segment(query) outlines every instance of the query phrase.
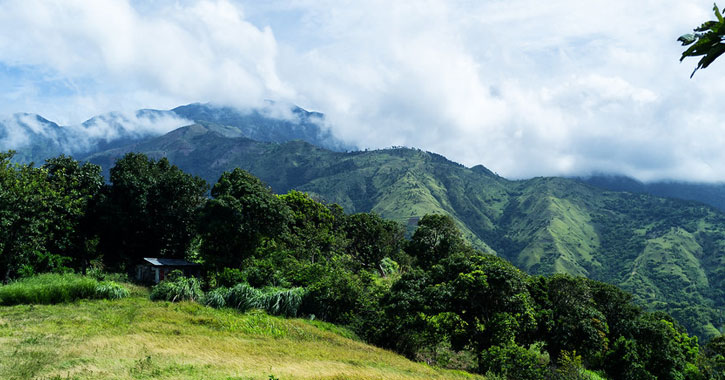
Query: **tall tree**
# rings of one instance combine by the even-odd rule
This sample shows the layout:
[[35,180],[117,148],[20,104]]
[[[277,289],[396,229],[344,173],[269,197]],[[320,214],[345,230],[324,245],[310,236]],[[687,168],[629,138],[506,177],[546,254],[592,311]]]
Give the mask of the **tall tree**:
[[111,186],[106,189],[106,195],[101,209],[104,215],[100,243],[106,262],[113,266],[127,266],[143,257],[158,257],[183,258],[190,253],[192,242],[196,235],[195,222],[197,211],[205,202],[208,186],[204,180],[185,173],[164,158],[155,161],[140,153],[129,153],[119,160],[110,171]]
[[245,259],[252,256],[263,237],[272,237],[282,232],[290,217],[290,211],[282,201],[260,180],[244,170],[237,168],[230,172],[224,172],[212,189],[211,194],[214,199],[209,200],[200,212],[199,223],[199,231],[202,239],[200,253],[210,267],[219,269],[227,267],[239,268]]
[[10,162],[15,152],[11,151],[6,153],[0,153],[0,275],[5,283],[15,277],[25,274],[30,274],[36,269],[34,263],[43,262],[47,267],[51,267],[63,264],[58,262],[57,257],[48,256],[47,245],[49,237],[48,231],[51,224],[51,212],[47,205],[48,200],[53,194],[52,190],[48,184],[44,171],[31,165],[21,165]]
[[466,245],[459,230],[450,216],[437,214],[429,214],[421,218],[408,246],[406,251],[417,260],[417,264],[424,268],[428,268],[441,260],[462,249]]
[[353,258],[361,267],[380,271],[382,275],[386,275],[381,265],[382,260],[387,257],[396,260],[403,246],[404,241],[404,230],[402,226],[394,221],[386,220],[374,213],[357,213],[349,216],[346,220],[345,229],[349,242],[347,251],[351,254]]
[[82,164],[70,157],[62,155],[58,157],[48,159],[42,168],[46,171],[47,179],[51,188],[56,196],[47,204],[51,211],[52,222],[49,230],[50,238],[48,250],[53,254],[69,257],[72,261],[72,267],[85,270],[90,258],[95,255],[97,239],[95,235],[95,221],[94,209],[97,203],[103,183],[100,166],[88,163]]

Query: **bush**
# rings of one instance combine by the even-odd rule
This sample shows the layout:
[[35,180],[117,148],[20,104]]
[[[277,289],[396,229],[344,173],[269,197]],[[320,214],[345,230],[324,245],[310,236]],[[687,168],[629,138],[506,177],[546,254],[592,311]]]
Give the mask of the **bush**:
[[230,290],[225,287],[219,287],[208,292],[204,297],[202,303],[207,306],[215,308],[221,308],[226,306],[226,299],[228,295]]
[[264,293],[264,297],[263,301],[265,310],[272,315],[280,315],[290,317],[295,317],[302,303],[303,296],[305,293],[304,288],[299,288],[285,289],[270,289]]
[[201,300],[204,294],[202,292],[199,280],[193,277],[176,277],[176,278],[163,281],[152,288],[150,295],[151,300],[160,300],[173,302],[188,301],[196,301]]
[[33,304],[53,304],[69,302],[81,299],[88,299],[101,298],[116,299],[128,296],[128,290],[118,284],[111,282],[100,283],[92,278],[75,274],[42,274],[33,277],[25,278],[4,286],[0,286],[0,305]]
[[545,378],[547,374],[548,356],[542,354],[539,347],[534,346],[529,349],[513,344],[509,344],[501,346],[492,346],[487,350],[483,352],[479,362],[479,370],[483,372],[491,372],[502,376],[506,378],[525,379],[537,380]]
[[226,305],[244,312],[255,308],[260,309],[264,309],[263,296],[262,291],[254,288],[247,284],[243,283],[235,286],[229,290],[226,299]]
[[105,281],[98,284],[96,288],[96,298],[109,299],[111,300],[124,298],[129,296],[129,292],[126,288],[119,284],[115,282],[111,281]]
[[243,312],[253,309],[261,309],[272,315],[278,315],[290,317],[296,316],[300,308],[305,291],[301,288],[283,289],[276,288],[256,289],[245,283],[237,285],[230,289],[222,288],[215,289],[208,293],[204,301],[206,305],[214,307],[221,307],[225,306],[234,308]]
[[241,270],[234,268],[225,268],[217,275],[217,285],[224,287],[232,287],[240,283],[245,282],[246,278],[245,274]]

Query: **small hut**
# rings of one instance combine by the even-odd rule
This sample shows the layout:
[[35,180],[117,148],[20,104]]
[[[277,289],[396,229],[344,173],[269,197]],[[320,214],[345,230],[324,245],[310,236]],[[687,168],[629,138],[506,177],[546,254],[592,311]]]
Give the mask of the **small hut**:
[[180,259],[158,258],[144,258],[141,264],[137,265],[136,272],[136,278],[139,282],[146,283],[158,283],[164,280],[169,273],[174,270],[179,270],[183,272],[184,276],[199,276],[200,272],[200,264],[194,263]]

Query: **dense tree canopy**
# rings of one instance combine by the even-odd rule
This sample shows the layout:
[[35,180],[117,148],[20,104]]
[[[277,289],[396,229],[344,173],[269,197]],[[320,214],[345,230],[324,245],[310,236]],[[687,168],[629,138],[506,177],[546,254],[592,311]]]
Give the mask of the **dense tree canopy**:
[[155,161],[142,154],[129,153],[117,161],[115,166],[110,170],[110,179],[112,186],[107,186],[101,206],[101,220],[100,245],[107,263],[114,267],[126,264],[134,264],[144,257],[158,257],[183,258],[188,255],[196,235],[195,222],[198,208],[205,203],[208,186],[204,180],[185,173],[164,158]]

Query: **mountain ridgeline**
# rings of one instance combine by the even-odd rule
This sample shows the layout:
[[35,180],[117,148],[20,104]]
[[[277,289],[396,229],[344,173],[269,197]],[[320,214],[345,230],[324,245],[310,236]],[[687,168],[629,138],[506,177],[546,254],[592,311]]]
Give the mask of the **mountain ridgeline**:
[[19,113],[0,120],[0,151],[17,150],[14,161],[21,163],[42,163],[45,159],[62,154],[71,154],[80,157],[98,152],[144,142],[149,138],[157,137],[181,127],[196,123],[201,123],[214,129],[226,137],[245,137],[264,142],[283,142],[295,140],[302,140],[333,151],[342,151],[356,149],[353,145],[346,144],[332,135],[329,129],[324,127],[324,115],[299,108],[267,102],[263,107],[243,110],[208,104],[191,104],[168,110],[145,109],[130,113],[113,112],[96,116],[80,124],[63,126],[35,114]]
[[532,274],[569,273],[615,284],[634,294],[637,300],[652,309],[667,311],[702,338],[716,336],[722,326],[720,311],[725,301],[725,215],[713,208],[696,202],[662,198],[646,194],[607,191],[572,179],[546,178],[512,181],[499,177],[482,166],[467,168],[436,154],[413,149],[402,148],[344,153],[323,149],[301,141],[282,143],[262,143],[247,138],[229,136],[221,126],[195,124],[137,144],[92,155],[86,158],[107,168],[126,151],[138,151],[157,158],[164,156],[184,170],[214,183],[222,172],[239,166],[264,180],[278,194],[294,189],[307,192],[325,201],[341,204],[347,212],[374,212],[407,225],[410,231],[421,216],[431,213],[446,213],[453,217],[469,241],[480,250],[500,256]]
[[[634,294],[636,300],[654,310],[665,310],[702,338],[715,337],[723,326],[721,310],[725,305],[725,213],[698,202],[661,198],[646,193],[653,190],[641,186],[618,188],[611,184],[561,178],[537,178],[515,182],[499,177],[481,165],[467,168],[436,154],[408,148],[344,152],[350,148],[321,127],[323,115],[294,108],[282,117],[269,108],[242,112],[231,108],[194,104],[167,111],[143,110],[131,116],[112,114],[95,117],[77,128],[63,127],[34,115],[15,115],[15,121],[0,124],[0,149],[16,149],[21,160],[38,162],[62,152],[101,165],[106,173],[125,152],[142,152],[153,158],[166,157],[183,170],[214,184],[223,172],[240,167],[259,177],[280,194],[294,189],[310,193],[319,199],[340,204],[349,213],[372,211],[404,224],[411,233],[422,216],[436,212],[452,215],[467,240],[479,250],[503,257],[531,274],[569,273],[615,284]],[[61,131],[84,131],[102,122],[110,132],[81,142],[64,136]],[[164,128],[128,128],[128,120],[150,126],[150,121],[169,120],[168,133],[158,132]],[[187,126],[170,128],[180,120]],[[717,198],[717,188],[708,193]],[[662,194],[678,197],[677,192]],[[606,190],[596,186],[630,192]]]

